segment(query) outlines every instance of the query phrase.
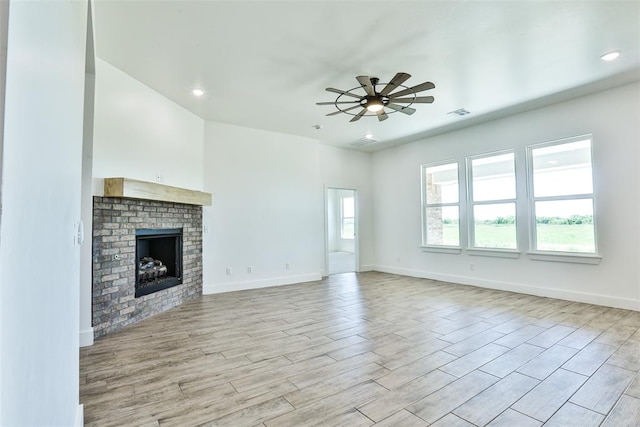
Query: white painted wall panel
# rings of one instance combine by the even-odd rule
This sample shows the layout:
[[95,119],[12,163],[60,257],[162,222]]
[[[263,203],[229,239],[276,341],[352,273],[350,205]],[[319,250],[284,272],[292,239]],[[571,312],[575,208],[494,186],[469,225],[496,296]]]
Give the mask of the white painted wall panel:
[[[102,179],[108,177],[126,177],[145,181],[156,182],[156,172],[162,173],[164,184],[201,191],[203,183],[203,165],[202,158],[204,134],[204,121],[200,118],[159,94],[101,59],[96,59],[95,115],[93,165],[94,195],[103,195]],[[96,49],[99,55],[99,40]]]
[[357,240],[358,244],[359,266],[360,271],[370,270],[374,263],[373,240],[373,203],[374,195],[372,183],[371,154],[352,150],[347,150],[325,145],[318,145],[319,179],[324,187],[357,189],[358,231]]
[[[640,249],[637,230],[640,226],[640,201],[637,189],[640,178],[637,164],[640,157],[640,84],[632,84],[434,137],[373,154],[373,185],[375,189],[374,224],[376,266],[380,270],[463,283],[631,308],[640,309],[640,272],[638,264]],[[599,252],[604,257],[599,265],[590,265],[535,261],[523,254],[519,259],[511,259],[470,256],[464,251],[461,255],[426,252],[421,251],[420,186],[420,164],[449,159],[462,159],[466,156],[515,147],[518,167],[517,178],[521,183],[525,183],[524,154],[526,145],[580,135],[593,133],[593,156]],[[528,250],[527,232],[518,233],[523,250]],[[470,271],[470,263],[474,264],[474,270]]]
[[2,373],[0,410],[0,426],[74,425],[80,412],[79,395],[78,315],[79,311],[79,247],[73,243],[74,223],[80,219],[80,198],[87,1],[43,2],[12,1],[10,6],[7,62],[4,142],[2,154],[2,217],[0,227],[0,284],[2,291],[0,318],[2,357],[0,368]]
[[[318,178],[317,143],[313,140],[282,134],[211,122],[207,122],[205,128],[204,162],[205,166],[205,191],[213,193],[213,206],[204,208],[203,225],[209,228],[203,239],[204,261],[204,293],[211,293],[320,279],[323,255],[323,194]],[[226,275],[226,267],[232,268],[232,275]],[[247,271],[247,267],[253,267],[252,274]],[[285,269],[288,262],[291,269]]]

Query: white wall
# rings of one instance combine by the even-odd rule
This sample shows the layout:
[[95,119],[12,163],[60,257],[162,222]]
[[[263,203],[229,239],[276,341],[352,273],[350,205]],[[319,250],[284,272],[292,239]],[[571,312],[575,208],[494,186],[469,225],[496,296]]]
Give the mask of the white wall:
[[82,169],[81,188],[81,216],[86,244],[82,244],[80,258],[80,284],[79,343],[81,347],[93,345],[94,339],[92,320],[92,248],[93,212],[93,177],[92,173],[93,161],[93,138],[95,94],[95,59],[92,3],[88,3],[85,68],[84,110],[83,125]]
[[[640,309],[639,249],[640,203],[637,188],[640,178],[638,170],[640,130],[640,84],[636,83],[540,109],[464,129],[373,154],[374,186],[376,191],[374,232],[377,270],[390,272],[575,300],[636,309]],[[573,264],[530,260],[524,253],[517,259],[470,256],[464,250],[461,255],[426,252],[421,251],[420,186],[420,164],[449,159],[463,160],[465,156],[515,147],[518,167],[517,178],[524,184],[524,147],[530,144],[554,140],[589,133],[593,134],[593,156],[599,253],[603,258],[599,265]],[[526,230],[518,234],[525,253],[528,247]],[[474,263],[475,271],[470,271],[470,263]]]
[[[93,157],[94,92],[95,88],[95,74],[88,71],[85,75],[85,91],[82,165],[81,206],[81,218],[83,223],[85,244],[81,247],[80,292],[80,319],[79,334],[80,346],[88,346],[93,344],[92,309],[92,240],[93,218],[93,199],[92,195],[93,183],[92,169]],[[88,51],[87,55],[94,54]]]
[[0,368],[2,374],[0,426],[73,426],[80,422],[78,332],[79,266],[79,247],[73,243],[74,224],[80,217],[80,194],[87,1],[51,2],[30,2],[12,1],[10,5],[2,179],[2,219],[0,227],[0,284],[2,291],[0,318],[2,357]]
[[[204,234],[203,247],[205,293],[212,293],[292,283],[319,279],[325,272],[325,248],[324,200],[326,187],[351,188],[358,189],[360,226],[360,249],[369,268],[373,264],[371,226],[370,154],[319,145],[315,140],[212,122],[207,122],[205,129],[205,191],[213,192],[213,206],[204,208],[204,225],[210,231]],[[226,275],[226,267],[231,267],[232,275]],[[254,267],[253,273],[246,272],[249,266]]]
[[[93,165],[94,187],[94,195],[103,195],[102,179],[108,177],[124,177],[152,182],[156,182],[156,173],[162,173],[163,184],[201,191],[203,183],[203,164],[202,160],[204,133],[204,121],[197,116],[159,94],[101,59],[96,59],[95,115]],[[100,41],[96,40],[96,49],[98,56],[100,51]]]
[[[323,254],[323,195],[318,179],[317,144],[314,140],[288,135],[211,122],[207,122],[205,128],[204,162],[205,166],[205,191],[213,193],[213,206],[204,208],[204,226],[210,230],[203,238],[204,278],[205,293],[211,293],[299,282],[319,279]],[[226,275],[226,267],[232,268],[232,275]],[[253,273],[247,273],[247,267],[253,267]],[[291,269],[285,269],[288,262]]]
[[[353,189],[357,190],[357,204],[358,226],[356,239],[358,246],[358,271],[367,271],[372,269],[374,264],[373,239],[373,194],[371,160],[371,154],[352,150],[347,150],[319,144],[318,149],[319,180],[325,187]],[[327,273],[323,270],[323,275]]]
[[[3,0],[0,4],[0,227],[2,222],[2,174],[4,127],[4,112],[6,64],[7,52],[6,53],[8,28],[9,2]],[[2,356],[3,352],[2,343],[2,327],[0,327],[0,384],[2,384]],[[0,387],[0,420],[2,412],[2,387]],[[2,283],[0,280],[0,308],[2,305]],[[0,272],[2,269],[2,259],[0,256]],[[0,231],[0,242],[2,236]]]

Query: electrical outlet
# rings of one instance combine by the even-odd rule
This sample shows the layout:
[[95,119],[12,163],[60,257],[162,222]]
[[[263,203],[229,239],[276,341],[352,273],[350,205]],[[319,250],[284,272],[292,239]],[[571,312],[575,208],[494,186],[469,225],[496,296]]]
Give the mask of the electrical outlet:
[[288,270],[290,270],[291,267],[289,263],[286,263],[285,265],[285,269]]
[[475,265],[474,263],[470,263],[469,265],[469,269],[473,271],[474,269],[475,271]]
[[113,256],[113,260],[117,260],[116,261],[121,259],[121,255],[119,254],[114,254]]
[[209,233],[210,229],[209,231],[209,227],[208,225],[204,225],[203,228],[203,232],[205,233]]
[[232,271],[231,267],[226,267],[226,275],[228,276],[232,275]]
[[248,266],[247,269],[247,273],[251,274],[252,272],[253,274],[253,268],[252,266]]

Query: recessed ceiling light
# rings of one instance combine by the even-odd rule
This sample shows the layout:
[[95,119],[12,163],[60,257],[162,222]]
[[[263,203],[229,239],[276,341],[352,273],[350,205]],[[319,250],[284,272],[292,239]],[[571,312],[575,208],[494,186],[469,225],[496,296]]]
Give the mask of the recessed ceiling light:
[[606,61],[612,61],[616,59],[620,56],[621,52],[620,50],[616,50],[603,54],[600,58],[601,60]]
[[205,92],[203,90],[199,89],[193,89],[192,92],[194,95],[199,97],[203,95],[204,95]]
[[373,134],[372,133],[368,133],[363,136],[367,139],[371,139],[373,138]]

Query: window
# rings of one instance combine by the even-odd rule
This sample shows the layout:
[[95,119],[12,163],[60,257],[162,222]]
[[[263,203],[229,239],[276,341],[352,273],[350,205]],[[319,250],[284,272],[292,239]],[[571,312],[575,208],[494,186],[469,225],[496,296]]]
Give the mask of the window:
[[354,197],[350,196],[341,197],[341,239],[354,239],[355,231],[355,201]]
[[425,165],[421,166],[422,178],[423,224],[423,245],[448,246],[460,246],[459,217],[459,195],[458,172],[458,162],[434,165]]
[[532,237],[532,247],[534,251],[554,251],[563,252],[596,253],[596,245],[594,215],[594,203],[591,146],[591,138],[587,136],[564,141],[528,146],[529,178],[529,198],[533,221],[531,233]]
[[467,159],[469,182],[470,229],[470,246],[476,248],[509,249],[517,249],[516,228],[516,194],[515,157],[513,152],[485,155]]

